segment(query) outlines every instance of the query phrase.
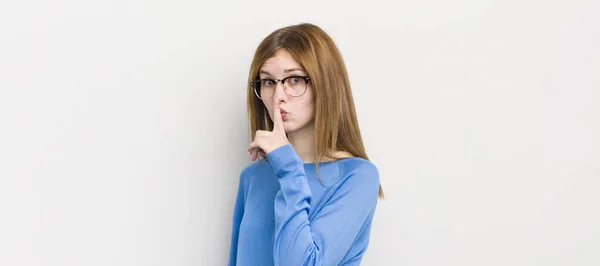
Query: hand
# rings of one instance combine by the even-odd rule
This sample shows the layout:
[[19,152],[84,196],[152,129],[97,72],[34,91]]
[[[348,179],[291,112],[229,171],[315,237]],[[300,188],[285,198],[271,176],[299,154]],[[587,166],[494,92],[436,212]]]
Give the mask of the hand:
[[273,131],[257,130],[254,140],[249,146],[248,151],[251,155],[253,162],[257,159],[259,153],[264,156],[274,150],[289,143],[285,131],[281,114],[280,106],[280,102],[274,106],[273,113],[273,120],[274,124]]

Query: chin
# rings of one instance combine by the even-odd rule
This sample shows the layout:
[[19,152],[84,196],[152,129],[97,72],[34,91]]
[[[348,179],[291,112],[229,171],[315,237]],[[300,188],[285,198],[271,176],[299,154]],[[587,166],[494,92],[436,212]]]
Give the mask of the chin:
[[293,127],[288,126],[284,126],[285,132],[288,133],[295,131],[295,128]]
[[286,134],[293,133],[299,131],[309,126],[307,125],[299,125],[295,123],[286,121],[284,127]]
[[296,125],[292,122],[286,121],[284,121],[284,128],[286,133],[288,133],[296,131],[297,129]]

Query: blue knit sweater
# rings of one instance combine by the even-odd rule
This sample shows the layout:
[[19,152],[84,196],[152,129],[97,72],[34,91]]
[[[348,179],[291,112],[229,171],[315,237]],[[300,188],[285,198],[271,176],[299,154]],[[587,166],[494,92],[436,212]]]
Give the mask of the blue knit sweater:
[[303,163],[289,143],[266,154],[268,161],[263,159],[252,163],[241,172],[233,217],[229,265],[247,266],[346,265],[359,265],[368,245],[372,220],[376,208],[379,184],[379,175],[376,166],[365,159],[354,157],[328,162],[320,162],[319,169],[321,184],[316,173],[316,163]]

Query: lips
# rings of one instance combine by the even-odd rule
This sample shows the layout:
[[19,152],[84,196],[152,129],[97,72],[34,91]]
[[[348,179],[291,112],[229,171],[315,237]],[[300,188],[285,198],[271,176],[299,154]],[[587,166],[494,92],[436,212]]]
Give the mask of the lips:
[[282,119],[285,119],[287,116],[287,111],[286,111],[283,109],[280,110],[280,111]]

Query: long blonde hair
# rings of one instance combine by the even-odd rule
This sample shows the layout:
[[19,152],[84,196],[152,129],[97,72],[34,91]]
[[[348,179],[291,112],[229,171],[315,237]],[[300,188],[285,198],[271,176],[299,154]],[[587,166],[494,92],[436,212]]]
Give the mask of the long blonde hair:
[[[248,80],[247,98],[250,132],[253,140],[257,130],[272,130],[273,124],[262,101],[255,96],[253,89],[249,84],[259,78],[260,69],[267,59],[271,58],[280,49],[285,49],[304,68],[308,75],[314,92],[315,113],[314,148],[314,156],[318,172],[319,162],[324,158],[335,158],[333,152],[338,151],[346,151],[354,156],[369,160],[365,150],[358,123],[350,84],[345,64],[339,51],[333,40],[318,26],[306,23],[279,28],[266,37],[257,48],[251,65]],[[379,197],[384,198],[382,186],[379,186]]]

